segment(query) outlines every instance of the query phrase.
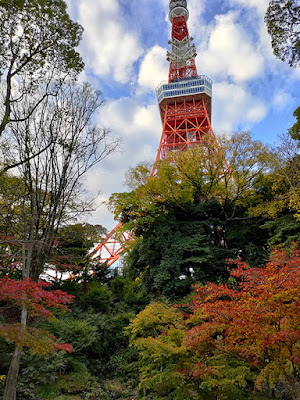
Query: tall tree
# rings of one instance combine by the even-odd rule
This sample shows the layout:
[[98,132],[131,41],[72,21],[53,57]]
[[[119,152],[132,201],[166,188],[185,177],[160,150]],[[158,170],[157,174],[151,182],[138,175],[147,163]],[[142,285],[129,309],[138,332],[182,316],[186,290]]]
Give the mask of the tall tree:
[[[3,156],[19,165],[19,175],[22,179],[23,191],[21,198],[22,209],[18,216],[23,228],[15,236],[14,241],[20,243],[22,247],[22,274],[24,279],[32,278],[36,280],[43,271],[48,257],[52,250],[56,233],[61,224],[86,211],[87,204],[80,199],[82,179],[87,171],[116,149],[117,141],[109,138],[108,131],[100,128],[93,124],[92,119],[95,112],[102,104],[101,95],[86,84],[81,85],[70,82],[62,86],[56,97],[49,97],[43,105],[34,110],[26,120],[16,122],[10,126],[9,134],[6,138],[8,146],[3,147]],[[6,387],[13,387],[15,392],[21,351],[21,347],[16,344],[7,380]],[[27,323],[27,307],[22,307],[21,325],[25,327]],[[30,102],[23,102],[23,107],[30,107]],[[4,400],[11,400],[15,398],[7,395]]]
[[266,13],[265,20],[267,24],[268,32],[270,34],[272,41],[272,45],[275,56],[284,61],[288,61],[291,67],[298,67],[300,64],[300,33],[299,29],[300,21],[300,6],[298,0],[272,0],[270,3]]
[[100,93],[96,92],[87,84],[80,85],[70,82],[63,86],[56,97],[48,98],[28,119],[14,123],[10,128],[9,135],[5,136],[6,140],[2,155],[9,163],[13,160],[18,165],[19,175],[23,182],[22,205],[23,209],[19,215],[23,227],[15,237],[23,242],[23,257],[22,261],[25,277],[32,277],[35,281],[43,270],[45,261],[51,249],[54,237],[58,227],[74,218],[79,214],[90,209],[90,204],[80,198],[82,178],[96,164],[102,160],[116,148],[117,140],[110,137],[108,130],[99,128],[92,120],[94,114],[103,103]]
[[[156,294],[161,294],[171,297],[184,295],[190,288],[192,282],[198,281],[217,280],[227,276],[225,258],[242,254],[247,258],[251,255],[251,261],[258,257],[261,261],[266,233],[260,230],[260,218],[253,218],[248,215],[249,202],[262,201],[256,194],[255,182],[269,167],[268,161],[269,155],[268,149],[259,141],[253,141],[249,133],[241,133],[223,140],[219,149],[212,150],[211,144],[195,147],[187,151],[172,155],[170,159],[164,160],[158,165],[156,175],[130,193],[112,195],[111,204],[116,216],[122,221],[124,229],[132,230],[137,238],[128,254],[128,270],[135,278],[140,272],[148,289]],[[141,182],[141,165],[136,170],[131,172],[135,182]],[[225,156],[231,166],[230,170],[225,168]],[[237,227],[243,226],[243,234],[237,234]]]
[[[0,128],[0,137],[9,124],[19,121],[24,121],[31,116],[41,102],[49,96],[56,95],[59,88],[66,76],[76,76],[83,68],[83,62],[79,54],[75,49],[78,45],[81,38],[83,29],[79,24],[72,21],[66,11],[66,3],[62,0],[12,0],[0,2],[0,79],[1,87]],[[22,115],[12,115],[12,111],[20,105],[28,94],[32,95],[35,92],[34,100]],[[43,91],[36,91],[42,80],[44,82]],[[51,84],[53,78],[58,79],[55,84]]]

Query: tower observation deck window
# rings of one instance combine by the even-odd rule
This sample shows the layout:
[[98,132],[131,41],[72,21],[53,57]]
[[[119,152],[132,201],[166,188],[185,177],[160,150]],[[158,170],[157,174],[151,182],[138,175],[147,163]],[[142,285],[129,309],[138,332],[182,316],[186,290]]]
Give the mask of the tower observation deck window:
[[183,80],[181,81],[169,83],[163,82],[157,87],[156,92],[158,103],[167,98],[183,96],[191,94],[200,94],[204,93],[211,97],[212,93],[212,81],[208,77],[204,76],[199,76],[196,78]]

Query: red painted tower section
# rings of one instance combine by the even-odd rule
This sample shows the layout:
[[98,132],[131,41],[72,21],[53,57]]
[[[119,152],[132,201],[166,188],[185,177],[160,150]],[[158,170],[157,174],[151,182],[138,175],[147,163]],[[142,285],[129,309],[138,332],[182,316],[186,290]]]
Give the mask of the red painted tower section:
[[[169,9],[169,18],[172,25],[172,36],[169,42],[170,49],[167,53],[167,59],[170,64],[168,82],[161,82],[156,91],[163,127],[161,140],[152,172],[154,174],[157,161],[165,158],[170,152],[183,151],[195,145],[202,145],[206,142],[213,143],[218,147],[211,125],[211,106],[212,84],[211,80],[205,76],[198,75],[195,63],[196,49],[189,34],[187,23],[189,15],[186,0],[170,0]],[[91,256],[103,262],[110,266],[118,260],[120,255],[124,250],[123,243],[129,238],[129,234],[122,234],[121,241],[117,234],[118,230],[122,226],[120,222],[97,247],[92,251]]]
[[163,127],[163,131],[155,163],[160,159],[164,159],[170,151],[181,151],[189,148],[195,145],[201,144],[209,138],[210,143],[216,142],[211,125],[211,106],[212,84],[211,80],[205,76],[198,75],[195,63],[196,49],[192,43],[193,39],[190,37],[187,25],[187,21],[189,16],[186,0],[170,0],[170,7],[169,18],[172,25],[172,37],[169,43],[171,49],[167,54],[167,58],[170,63],[169,74],[169,81],[161,83],[156,90]]
[[191,57],[186,60],[183,65],[177,64],[177,60],[172,59],[172,53],[168,52],[167,54],[168,56],[167,60],[170,61],[169,82],[172,82],[187,78],[197,77],[197,72],[194,58],[190,56],[192,56],[191,51],[194,53],[196,47],[192,46],[188,46],[192,40],[189,35],[187,24],[187,19],[185,15],[172,17],[172,40],[168,42],[172,46],[176,47],[180,51],[179,46],[183,44],[184,46],[188,47],[187,49],[189,52],[188,56]]

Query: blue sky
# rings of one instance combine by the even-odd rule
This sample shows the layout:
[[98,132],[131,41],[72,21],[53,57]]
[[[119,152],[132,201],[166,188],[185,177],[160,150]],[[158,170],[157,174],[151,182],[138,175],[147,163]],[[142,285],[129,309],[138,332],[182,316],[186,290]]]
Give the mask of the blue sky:
[[[84,37],[79,49],[87,67],[81,77],[103,92],[106,103],[97,116],[100,125],[110,128],[113,134],[121,139],[120,150],[101,163],[89,173],[85,182],[88,192],[92,194],[102,190],[95,203],[99,206],[90,218],[90,222],[102,224],[111,230],[115,223],[102,202],[108,200],[110,194],[127,190],[123,185],[125,171],[143,161],[150,161],[155,158],[162,130],[154,89],[162,81],[168,79],[168,64],[166,54],[171,27],[167,17],[169,0],[67,0],[70,15],[85,28]],[[271,144],[294,123],[293,112],[300,104],[300,70],[291,68],[274,57],[264,21],[264,16],[269,0],[187,0],[190,17],[188,23],[198,54],[196,61],[198,73],[208,75],[213,81],[212,125],[216,135],[242,130],[250,130],[255,138]]]

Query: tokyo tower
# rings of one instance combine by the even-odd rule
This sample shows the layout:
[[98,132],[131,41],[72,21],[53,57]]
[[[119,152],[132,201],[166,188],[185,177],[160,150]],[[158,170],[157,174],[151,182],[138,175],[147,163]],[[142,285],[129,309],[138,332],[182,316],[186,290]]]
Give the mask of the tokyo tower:
[[[189,16],[186,0],[170,0],[169,7],[169,19],[172,26],[171,40],[169,41],[170,49],[167,53],[167,59],[170,63],[168,82],[163,82],[157,87],[156,92],[163,127],[162,134],[156,158],[152,172],[154,175],[156,163],[166,157],[168,153],[175,151],[182,151],[196,145],[200,145],[208,141],[218,147],[211,125],[211,109],[212,81],[206,76],[198,75],[195,63],[196,49],[192,38],[189,34],[187,23]],[[124,232],[118,235],[123,224],[119,223],[107,236],[104,240],[93,249],[90,256],[110,266],[116,262],[124,250],[123,245],[124,241],[129,240],[130,234]]]

